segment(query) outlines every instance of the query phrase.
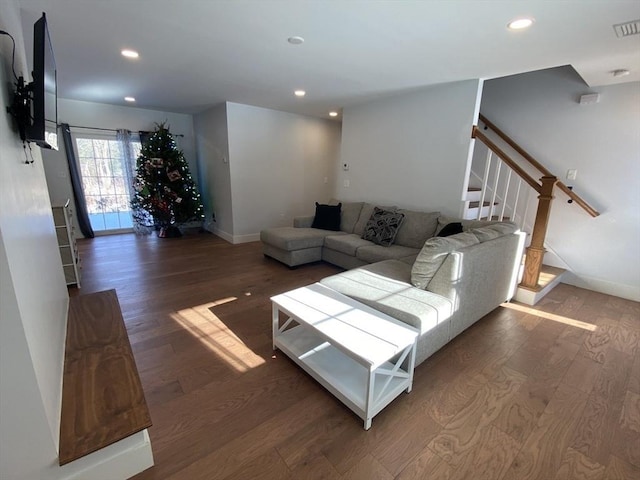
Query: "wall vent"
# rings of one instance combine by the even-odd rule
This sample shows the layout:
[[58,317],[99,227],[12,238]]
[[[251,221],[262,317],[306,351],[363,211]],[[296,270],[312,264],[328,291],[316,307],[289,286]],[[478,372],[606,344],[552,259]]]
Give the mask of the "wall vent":
[[627,22],[620,24],[612,25],[616,33],[617,37],[621,38],[629,36],[634,35],[640,34],[640,20],[636,20]]

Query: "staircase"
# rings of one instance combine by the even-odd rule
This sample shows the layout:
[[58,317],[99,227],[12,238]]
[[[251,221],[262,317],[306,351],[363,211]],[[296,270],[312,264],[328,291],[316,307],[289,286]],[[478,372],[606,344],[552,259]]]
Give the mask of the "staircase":
[[533,306],[559,283],[565,270],[543,264],[546,232],[555,186],[569,197],[569,202],[581,207],[594,218],[600,214],[568,187],[561,182],[551,173],[485,117],[480,114],[481,128],[474,126],[471,136],[477,140],[468,184],[473,186],[468,189],[465,199],[463,218],[472,219],[510,220],[518,225],[522,231],[527,232],[527,246],[521,269],[520,283],[514,299]]
[[[557,284],[561,283],[562,276],[566,271],[565,269],[543,264],[540,271],[538,282],[539,288],[535,290],[527,289],[521,287],[517,288],[514,298],[517,301],[529,305],[534,305],[552,290]],[[488,201],[483,201],[483,205],[480,209],[480,204],[483,188],[479,187],[469,187],[465,199],[465,206],[463,218],[467,220],[480,220],[509,221],[510,217],[493,214],[494,212],[503,213],[502,205],[498,202],[494,202],[492,207],[492,203]],[[527,244],[531,239],[531,230],[530,225],[523,224],[521,230],[526,232],[527,236]],[[520,271],[519,280],[521,280],[523,275],[526,255],[524,255],[522,261]]]

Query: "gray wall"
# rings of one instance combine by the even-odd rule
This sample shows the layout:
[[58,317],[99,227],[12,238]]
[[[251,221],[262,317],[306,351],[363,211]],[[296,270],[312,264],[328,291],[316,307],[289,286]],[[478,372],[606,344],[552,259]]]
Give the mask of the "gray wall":
[[[572,271],[562,281],[579,286],[640,301],[640,82],[635,82],[595,88],[588,88],[570,66],[485,81],[481,107],[482,112],[565,183],[574,186],[576,192],[602,214],[594,219],[576,205],[567,205],[565,195],[557,191],[552,211],[547,238],[549,250],[544,262],[566,268]],[[584,93],[600,93],[600,103],[580,106],[577,99]],[[577,180],[565,180],[567,169],[578,169]]]
[[282,225],[291,225],[294,216],[306,213],[314,213],[314,201],[327,201],[334,187],[333,174],[340,143],[340,123],[283,112],[233,103],[228,103],[227,108],[229,127],[230,171],[231,169],[234,225],[234,235],[241,236],[255,234],[264,228]]
[[202,183],[202,192],[206,218],[204,227],[228,240],[232,242],[233,222],[233,212],[229,163],[228,129],[227,120],[227,104],[223,103],[193,117],[194,123],[199,173]]
[[347,172],[338,167],[336,198],[358,201],[363,200],[382,204],[416,208],[456,215],[461,213],[463,192],[466,188],[466,176],[472,143],[470,130],[476,118],[482,84],[478,79],[434,86],[344,109],[342,136],[342,162],[350,165]]
[[214,207],[218,221],[213,231],[230,242],[237,243],[259,240],[259,231],[269,227],[292,225],[293,217],[314,212],[314,202],[327,202],[334,191],[336,166],[339,160],[340,136],[340,123],[252,106],[227,102],[224,107],[220,106],[198,115],[195,120],[200,168],[210,185],[207,202]]

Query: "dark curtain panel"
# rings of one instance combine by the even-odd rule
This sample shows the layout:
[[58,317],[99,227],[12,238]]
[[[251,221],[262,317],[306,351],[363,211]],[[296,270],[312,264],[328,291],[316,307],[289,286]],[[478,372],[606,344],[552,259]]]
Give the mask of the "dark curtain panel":
[[69,124],[61,123],[62,135],[69,167],[76,210],[76,216],[79,228],[83,235],[87,238],[94,238],[94,233],[90,223],[87,207],[82,185],[82,179],[75,153],[71,136]]
[[154,132],[144,131],[138,131],[139,134],[141,145],[143,145],[147,142],[149,138]]

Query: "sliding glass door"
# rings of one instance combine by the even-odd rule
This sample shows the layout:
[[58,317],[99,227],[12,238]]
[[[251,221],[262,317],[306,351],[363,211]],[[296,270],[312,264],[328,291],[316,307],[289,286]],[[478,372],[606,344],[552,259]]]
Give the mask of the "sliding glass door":
[[[75,140],[83,182],[83,186],[90,220],[93,229],[96,233],[100,232],[106,233],[131,230],[133,226],[130,205],[129,185],[127,179],[125,157],[123,153],[123,144],[114,137],[76,134]],[[132,142],[133,158],[137,158],[140,150],[140,142]]]

